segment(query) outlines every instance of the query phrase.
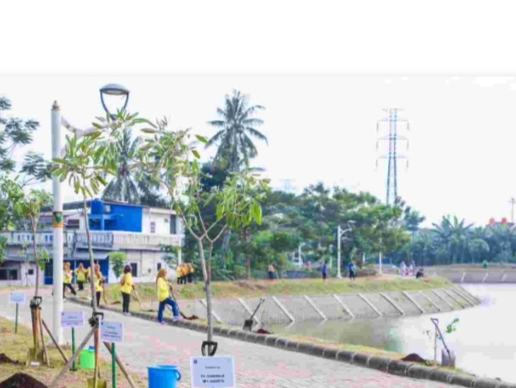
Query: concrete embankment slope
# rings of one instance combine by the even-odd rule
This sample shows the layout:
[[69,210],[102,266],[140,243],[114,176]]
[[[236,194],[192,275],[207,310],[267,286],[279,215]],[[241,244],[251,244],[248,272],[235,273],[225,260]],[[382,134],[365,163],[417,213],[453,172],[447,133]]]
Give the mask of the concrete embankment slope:
[[[403,291],[369,292],[365,293],[346,293],[322,295],[282,295],[262,296],[265,300],[256,317],[257,321],[266,324],[288,324],[293,322],[335,320],[368,319],[383,317],[393,317],[407,315],[430,314],[462,309],[479,305],[479,300],[460,286],[451,286],[446,288]],[[213,304],[214,316],[218,321],[231,325],[242,326],[244,320],[249,318],[261,299],[257,297],[249,298],[233,298],[215,299]],[[207,319],[205,300],[204,299],[180,301],[183,311],[189,315],[195,314],[203,319]]]

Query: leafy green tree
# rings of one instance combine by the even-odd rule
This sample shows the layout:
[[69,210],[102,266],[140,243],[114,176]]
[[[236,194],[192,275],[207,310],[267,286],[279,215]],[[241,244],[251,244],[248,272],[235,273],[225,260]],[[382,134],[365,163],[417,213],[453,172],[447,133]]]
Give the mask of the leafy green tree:
[[[213,335],[212,298],[211,287],[211,266],[214,244],[227,228],[239,229],[255,222],[260,224],[262,215],[259,201],[264,195],[268,182],[255,175],[246,172],[240,173],[232,173],[225,181],[221,188],[214,188],[208,193],[203,192],[201,181],[201,167],[198,161],[200,156],[189,130],[171,131],[162,126],[151,124],[151,128],[142,130],[153,135],[140,150],[140,157],[142,173],[149,173],[164,186],[170,199],[170,205],[182,219],[186,229],[195,240],[197,244],[205,285],[208,322],[208,341],[212,341]],[[216,210],[216,219],[212,224],[207,224],[201,215],[201,207],[214,203]],[[219,224],[223,226],[218,233],[214,235],[213,228]],[[194,136],[199,141],[206,144],[207,140],[200,136]]]
[[126,253],[124,252],[113,252],[109,254],[109,257],[113,271],[118,280],[122,274],[125,266],[126,260]]
[[18,210],[17,212],[16,204],[20,202],[24,197],[23,191],[20,185],[15,181],[5,176],[0,175],[0,231],[4,231],[12,229],[17,221],[20,217]]
[[[104,118],[98,118],[98,122],[93,123],[95,130],[85,134],[79,139],[76,134],[66,137],[66,145],[63,157],[54,159],[53,174],[58,177],[61,182],[68,181],[72,186],[76,194],[81,194],[83,199],[83,212],[90,264],[92,272],[94,267],[94,260],[87,208],[87,199],[97,194],[107,185],[106,176],[117,174],[117,151],[116,144],[120,141],[125,129],[147,121],[137,118],[136,114],[131,115],[124,112],[118,112],[114,120],[108,115]],[[96,313],[94,274],[90,275],[91,288],[91,297],[93,313]],[[95,354],[98,355],[99,349],[98,329],[95,334]],[[98,375],[98,363],[96,358],[94,372],[95,380]]]
[[473,224],[466,225],[465,220],[460,220],[456,217],[451,218],[452,217],[443,217],[440,224],[433,224],[434,228],[434,232],[437,236],[440,243],[447,252],[451,258],[451,263],[453,264],[464,261],[464,254],[467,249],[467,237],[469,232],[473,225]]
[[31,143],[33,134],[39,126],[38,122],[34,120],[25,120],[18,118],[7,118],[3,117],[3,113],[9,111],[12,106],[11,101],[5,97],[0,97],[0,129],[0,140],[0,172],[7,173],[15,172],[16,166],[16,162],[13,158],[13,152],[16,147],[27,145]]
[[[48,253],[45,248],[38,249],[37,241],[38,241],[37,235],[39,219],[42,207],[51,205],[53,202],[52,196],[47,192],[43,190],[36,190],[32,189],[23,199],[18,201],[14,206],[18,215],[23,218],[29,220],[33,243],[33,253],[34,259],[39,269],[43,270],[50,258]],[[35,294],[36,298],[38,295],[40,279],[40,270],[36,270]]]

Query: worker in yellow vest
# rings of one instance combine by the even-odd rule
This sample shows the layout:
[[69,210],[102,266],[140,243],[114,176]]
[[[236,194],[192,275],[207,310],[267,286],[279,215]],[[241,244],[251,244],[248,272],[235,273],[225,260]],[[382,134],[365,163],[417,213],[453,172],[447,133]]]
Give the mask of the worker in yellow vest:
[[123,274],[120,280],[121,290],[123,301],[123,314],[129,317],[130,313],[129,310],[131,295],[131,293],[134,287],[133,282],[131,271],[131,266],[127,264],[124,268]]
[[84,268],[83,264],[81,263],[80,263],[78,268],[75,269],[76,278],[79,292],[84,290],[84,284],[86,281],[88,270]]
[[71,291],[74,296],[76,295],[76,292],[72,284],[72,273],[70,268],[70,264],[69,262],[65,262],[63,278],[63,299],[67,299],[65,297],[65,293],[67,288]]

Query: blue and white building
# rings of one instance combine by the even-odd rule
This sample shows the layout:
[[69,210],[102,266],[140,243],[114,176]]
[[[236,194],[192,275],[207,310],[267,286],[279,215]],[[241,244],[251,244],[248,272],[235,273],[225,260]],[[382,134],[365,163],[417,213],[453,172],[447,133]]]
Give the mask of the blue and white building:
[[[126,252],[127,264],[131,265],[133,276],[137,282],[152,282],[160,268],[167,265],[163,259],[162,246],[171,246],[182,247],[185,229],[173,210],[96,199],[87,202],[89,227],[91,232],[94,259],[100,265],[101,271],[111,284],[117,281],[110,264],[109,254],[113,252]],[[15,285],[30,285],[35,283],[37,267],[32,256],[33,238],[31,231],[14,231],[0,233],[7,238],[7,259],[0,267],[0,284]],[[70,263],[73,270],[81,263],[88,268],[89,259],[84,220],[82,213],[83,202],[73,202],[64,205],[64,238],[65,242],[64,253],[64,261]],[[48,211],[41,214],[40,221],[41,229],[37,234],[37,244],[49,252],[51,260],[39,274],[43,284],[53,284],[52,246],[53,248],[52,214],[50,209],[43,209]],[[180,249],[178,260],[181,261]]]

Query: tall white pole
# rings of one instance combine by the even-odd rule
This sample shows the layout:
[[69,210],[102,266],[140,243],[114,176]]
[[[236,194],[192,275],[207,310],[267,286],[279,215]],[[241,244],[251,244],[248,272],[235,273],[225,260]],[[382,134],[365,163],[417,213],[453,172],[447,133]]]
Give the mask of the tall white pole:
[[379,274],[382,275],[382,251],[380,251],[379,254]]
[[298,267],[301,268],[302,268],[303,264],[301,254],[301,244],[299,244],[298,249]]
[[337,265],[337,278],[340,279],[342,278],[341,271],[341,229],[339,224],[338,227],[338,247],[337,252],[338,250]]
[[[53,220],[53,333],[58,343],[63,345],[63,332],[61,326],[61,314],[63,310],[63,266],[64,254],[63,250],[64,246],[63,235],[63,205],[61,189],[61,185],[58,177],[53,177],[53,199],[54,203]],[[62,147],[61,140],[60,109],[56,100],[52,107],[51,121],[52,137],[52,158],[59,158]]]

